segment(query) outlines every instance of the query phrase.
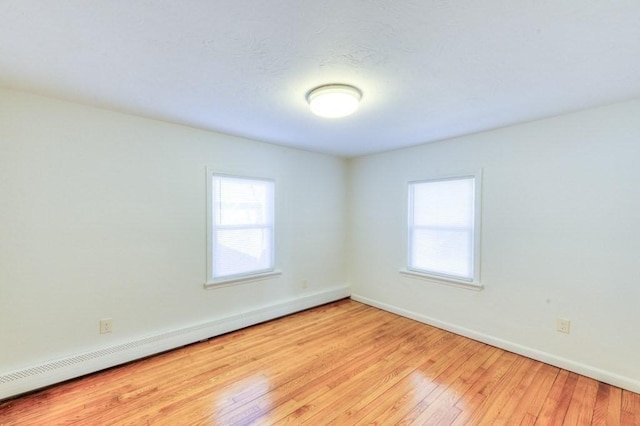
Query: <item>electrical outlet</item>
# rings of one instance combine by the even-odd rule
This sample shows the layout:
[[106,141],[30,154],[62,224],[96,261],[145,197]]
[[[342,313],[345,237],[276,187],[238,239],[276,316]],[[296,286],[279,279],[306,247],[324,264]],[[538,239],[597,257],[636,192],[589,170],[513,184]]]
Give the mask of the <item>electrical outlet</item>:
[[557,318],[556,321],[556,331],[568,334],[570,333],[570,321],[569,319]]
[[305,279],[303,279],[302,282],[302,288],[307,288],[308,285],[308,281]]
[[100,334],[104,334],[111,333],[112,331],[112,321],[111,317],[106,319],[101,319],[99,322],[100,328],[99,326]]

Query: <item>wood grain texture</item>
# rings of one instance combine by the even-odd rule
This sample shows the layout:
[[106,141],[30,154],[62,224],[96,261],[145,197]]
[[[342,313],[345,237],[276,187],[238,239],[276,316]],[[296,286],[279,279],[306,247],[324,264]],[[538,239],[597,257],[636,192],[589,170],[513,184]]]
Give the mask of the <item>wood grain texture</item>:
[[251,424],[376,425],[640,425],[640,395],[633,393],[350,300],[343,300],[74,380],[18,398],[0,403],[0,425],[148,425],[247,425]]

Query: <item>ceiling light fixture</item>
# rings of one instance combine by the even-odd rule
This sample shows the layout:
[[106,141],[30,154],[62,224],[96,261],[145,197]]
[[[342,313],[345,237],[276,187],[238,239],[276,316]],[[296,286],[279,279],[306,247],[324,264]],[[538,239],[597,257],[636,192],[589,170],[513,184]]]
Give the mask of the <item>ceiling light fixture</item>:
[[354,113],[357,109],[363,93],[357,88],[352,86],[341,84],[331,84],[318,87],[310,91],[307,95],[307,100],[313,113],[319,116],[329,118],[337,118],[346,116]]

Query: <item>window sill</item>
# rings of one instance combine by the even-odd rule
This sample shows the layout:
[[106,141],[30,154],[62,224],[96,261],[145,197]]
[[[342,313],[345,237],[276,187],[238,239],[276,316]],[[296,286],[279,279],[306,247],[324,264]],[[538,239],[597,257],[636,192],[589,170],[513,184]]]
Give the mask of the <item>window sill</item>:
[[427,274],[409,270],[405,269],[402,269],[398,272],[402,275],[410,278],[419,279],[436,283],[441,284],[457,287],[475,291],[479,291],[484,288],[482,284],[478,283],[461,280],[456,279],[442,276],[432,275]]
[[230,278],[207,282],[204,284],[204,288],[207,289],[219,288],[238,285],[241,284],[268,279],[282,274],[282,271],[277,270],[267,272]]

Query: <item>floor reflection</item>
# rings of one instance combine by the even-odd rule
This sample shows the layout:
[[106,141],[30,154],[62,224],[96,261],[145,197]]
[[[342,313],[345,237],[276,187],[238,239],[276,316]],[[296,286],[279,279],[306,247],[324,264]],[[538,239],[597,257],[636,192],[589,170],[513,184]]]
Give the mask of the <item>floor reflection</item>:
[[238,381],[222,390],[215,403],[216,420],[216,424],[245,424],[268,413],[272,408],[269,393],[270,388],[269,383],[269,379],[264,375],[255,375]]

